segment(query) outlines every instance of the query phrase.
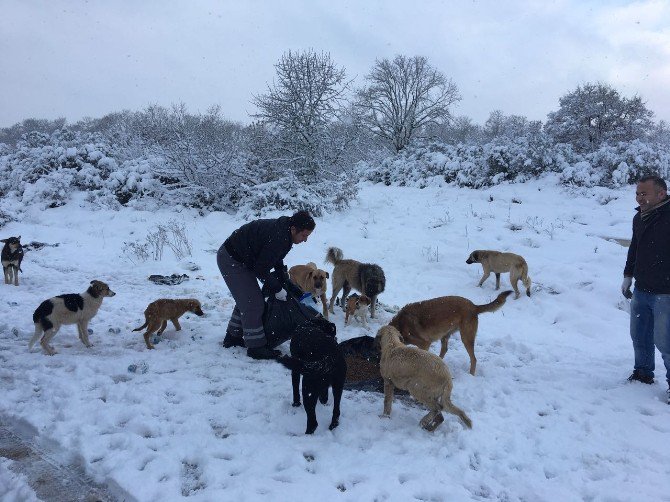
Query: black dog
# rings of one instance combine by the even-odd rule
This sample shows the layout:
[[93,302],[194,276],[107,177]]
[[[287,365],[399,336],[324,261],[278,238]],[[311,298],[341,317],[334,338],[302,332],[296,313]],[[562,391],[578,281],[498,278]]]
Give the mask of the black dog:
[[293,403],[294,407],[300,406],[300,377],[302,373],[302,396],[307,417],[307,423],[306,434],[312,434],[316,429],[318,425],[315,412],[317,399],[326,404],[328,400],[328,388],[332,387],[334,401],[332,419],[329,427],[330,431],[339,425],[340,405],[346,374],[347,368],[345,359],[336,340],[336,326],[321,317],[301,323],[294,331],[290,345],[291,356],[283,356],[277,360],[292,371]]
[[0,240],[4,245],[2,249],[0,259],[2,264],[5,284],[11,284],[13,281],[15,286],[18,286],[18,272],[22,271],[20,267],[24,254],[22,246],[20,242],[20,236]]

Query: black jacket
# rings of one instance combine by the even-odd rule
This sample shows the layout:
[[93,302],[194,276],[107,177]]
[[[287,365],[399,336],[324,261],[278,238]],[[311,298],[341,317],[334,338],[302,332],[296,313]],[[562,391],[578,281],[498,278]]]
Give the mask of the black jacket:
[[624,276],[633,276],[635,280],[635,287],[645,292],[655,294],[670,294],[670,202],[653,211],[646,219],[642,220],[640,211],[633,217],[633,234],[624,271]]
[[[270,293],[278,292],[282,287],[282,280],[284,272],[284,265],[283,260],[292,247],[292,241],[289,222],[289,217],[284,216],[277,219],[261,219],[252,221],[240,227],[229,236],[224,243],[225,248],[232,258],[241,263],[255,274],[260,280],[264,281],[266,287]],[[277,274],[273,275],[269,272],[274,268]]]

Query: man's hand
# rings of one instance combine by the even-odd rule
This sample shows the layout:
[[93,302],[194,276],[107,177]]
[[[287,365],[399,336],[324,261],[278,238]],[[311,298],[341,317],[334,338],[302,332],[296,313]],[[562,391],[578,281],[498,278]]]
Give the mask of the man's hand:
[[281,289],[280,291],[275,294],[275,298],[281,301],[286,301],[287,299],[287,293],[285,289]]
[[628,298],[628,299],[632,298],[632,293],[630,289],[632,284],[632,277],[624,277],[621,287],[621,291],[624,297]]

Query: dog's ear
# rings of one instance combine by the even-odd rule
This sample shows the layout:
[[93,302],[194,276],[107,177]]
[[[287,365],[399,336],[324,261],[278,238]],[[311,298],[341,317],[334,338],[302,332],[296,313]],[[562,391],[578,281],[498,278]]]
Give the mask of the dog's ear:
[[8,239],[0,239],[0,242],[7,243],[8,241]]
[[19,239],[19,242],[21,238],[20,234],[17,238],[18,241]]

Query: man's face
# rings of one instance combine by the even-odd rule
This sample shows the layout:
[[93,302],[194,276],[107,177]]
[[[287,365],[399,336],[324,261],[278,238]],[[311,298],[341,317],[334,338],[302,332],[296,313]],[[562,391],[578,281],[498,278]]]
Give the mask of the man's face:
[[649,209],[664,200],[667,194],[666,191],[654,184],[652,180],[638,183],[636,191],[636,200],[640,207],[641,211],[645,211]]
[[303,230],[298,230],[294,227],[290,227],[291,235],[293,244],[299,244],[303,242],[306,242],[309,236],[312,232],[312,230],[305,229]]

